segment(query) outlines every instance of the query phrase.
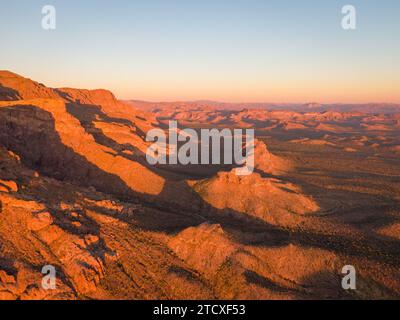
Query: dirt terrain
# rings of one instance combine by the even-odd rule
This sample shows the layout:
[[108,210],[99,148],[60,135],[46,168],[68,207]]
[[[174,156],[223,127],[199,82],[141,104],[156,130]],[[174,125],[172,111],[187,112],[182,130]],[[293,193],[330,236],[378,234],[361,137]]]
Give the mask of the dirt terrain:
[[[326,110],[320,105],[286,109],[282,106],[234,108],[209,102],[173,103],[121,102],[110,91],[63,88],[54,89],[8,71],[0,71],[0,299],[384,299],[399,299],[400,295],[400,114],[398,106],[371,106],[363,111],[361,106],[331,107]],[[255,172],[243,178],[235,175],[231,166],[151,166],[146,160],[146,133],[152,128],[165,128],[169,120],[177,120],[182,128],[254,128],[256,133]],[[343,290],[341,269],[346,265],[353,265],[357,271],[357,290]],[[42,267],[52,264],[57,269],[57,286],[55,290],[42,289]]]

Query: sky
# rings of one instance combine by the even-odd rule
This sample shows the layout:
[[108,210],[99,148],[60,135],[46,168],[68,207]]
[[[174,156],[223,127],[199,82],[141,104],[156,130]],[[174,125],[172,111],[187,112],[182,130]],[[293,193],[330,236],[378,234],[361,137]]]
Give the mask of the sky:
[[[82,0],[19,0],[11,1],[0,0],[0,69],[12,71],[52,87],[103,88],[111,90],[118,98],[157,101],[198,100],[213,100],[231,102],[262,102],[291,103],[308,102],[335,103],[400,102],[400,0],[168,0]],[[356,8],[357,30],[344,30],[341,26],[343,5],[351,4]],[[56,9],[56,30],[44,30],[41,25],[42,17],[41,9],[45,5],[53,5]]]

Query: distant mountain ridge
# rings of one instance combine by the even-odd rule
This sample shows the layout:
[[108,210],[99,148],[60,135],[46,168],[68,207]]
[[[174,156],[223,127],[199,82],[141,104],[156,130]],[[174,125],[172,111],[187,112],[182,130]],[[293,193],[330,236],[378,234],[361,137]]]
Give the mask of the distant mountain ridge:
[[392,103],[375,103],[353,104],[342,103],[332,104],[326,104],[313,102],[308,103],[233,103],[208,100],[165,102],[153,102],[137,100],[122,100],[118,101],[114,94],[108,90],[102,89],[89,90],[85,89],[59,88],[49,88],[40,83],[6,70],[0,70],[0,100],[4,101],[25,100],[39,98],[60,99],[83,104],[91,104],[115,106],[121,102],[145,111],[153,111],[159,109],[175,107],[196,108],[211,108],[221,110],[235,110],[250,109],[279,110],[305,112],[324,112],[329,111],[344,112],[383,113],[387,114],[400,113],[400,104]]
[[89,90],[85,89],[59,88],[53,88],[47,87],[40,83],[9,71],[0,70],[0,101],[10,101],[36,99],[61,99],[68,102],[74,102],[83,104],[112,105],[118,104],[118,102],[114,95],[110,91],[102,89]]
[[302,103],[233,103],[219,102],[210,100],[188,101],[164,102],[151,102],[135,100],[123,100],[123,102],[131,105],[143,110],[152,111],[159,109],[175,107],[194,108],[210,108],[222,110],[261,109],[271,111],[278,110],[304,112],[324,112],[328,111],[345,112],[360,112],[372,114],[377,113],[391,114],[396,113],[400,113],[400,104],[392,103],[375,103],[353,104],[338,104]]

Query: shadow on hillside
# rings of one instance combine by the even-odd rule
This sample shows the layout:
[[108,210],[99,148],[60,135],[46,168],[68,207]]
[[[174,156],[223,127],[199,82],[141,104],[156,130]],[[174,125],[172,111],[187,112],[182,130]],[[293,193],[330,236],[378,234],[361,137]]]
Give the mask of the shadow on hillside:
[[219,171],[224,170],[228,170],[233,166],[213,165],[169,165],[150,165],[146,159],[146,154],[129,143],[121,144],[105,135],[103,131],[95,126],[95,121],[100,121],[105,123],[114,124],[125,126],[130,129],[131,133],[137,135],[145,142],[146,135],[142,130],[131,121],[124,119],[110,117],[101,110],[101,106],[93,105],[83,105],[75,103],[68,103],[66,106],[68,112],[78,120],[87,133],[91,134],[97,143],[105,146],[113,150],[120,156],[129,160],[138,162],[150,170],[166,179],[179,181],[180,180],[206,178],[214,175]]
[[301,279],[301,283],[307,284],[307,290],[310,295],[309,298],[313,299],[336,300],[358,300],[373,299],[377,300],[382,299],[398,299],[400,295],[399,291],[393,290],[376,281],[373,277],[367,277],[359,271],[366,267],[356,264],[358,263],[353,263],[356,270],[356,290],[345,290],[342,286],[342,280],[345,274],[341,274],[341,266],[337,271],[337,273],[326,271],[322,271],[311,274]]
[[11,88],[5,87],[4,86],[0,84],[0,101],[7,101],[20,100],[21,98],[18,92],[18,91],[15,90]]
[[219,224],[226,230],[232,233],[235,240],[239,243],[264,247],[283,246],[290,243],[303,246],[311,246],[324,249],[332,250],[338,253],[363,257],[378,261],[383,261],[394,266],[400,266],[399,242],[395,241],[378,242],[366,239],[355,243],[353,239],[339,236],[328,236],[310,232],[292,231],[271,225],[259,219],[231,210],[219,210],[210,206],[186,184],[167,181],[161,194],[154,196],[140,194],[132,190],[117,176],[105,172],[63,144],[55,128],[54,119],[50,113],[32,105],[0,109],[0,142],[8,149],[21,156],[22,160],[25,165],[46,175],[62,181],[67,181],[83,187],[93,187],[97,190],[113,195],[126,202],[137,203],[152,210],[134,216],[133,221],[128,219],[131,223],[145,230],[155,231],[162,231],[173,234],[191,226],[195,226],[206,221]]
[[75,153],[71,148],[64,145],[61,140],[59,135],[56,131],[54,118],[50,113],[32,105],[17,105],[10,108],[0,108],[0,143],[6,148],[17,154],[21,157],[23,164],[46,175],[62,181],[69,181],[87,187],[93,187],[100,191],[109,191],[109,186],[111,186],[115,193],[133,199],[137,198],[137,194],[130,189],[120,178],[111,174],[105,172],[93,164],[89,163],[86,158]]

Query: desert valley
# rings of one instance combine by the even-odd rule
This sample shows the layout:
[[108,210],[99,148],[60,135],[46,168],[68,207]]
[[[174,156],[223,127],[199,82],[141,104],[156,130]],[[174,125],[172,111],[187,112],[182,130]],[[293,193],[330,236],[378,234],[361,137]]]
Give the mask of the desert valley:
[[[233,104],[208,101],[155,103],[132,100],[117,100],[110,91],[49,87],[9,71],[0,71],[0,299],[399,299],[400,292],[400,105],[329,105],[309,104],[301,105]],[[177,121],[180,126],[197,130],[209,128],[255,128],[255,170],[251,175],[237,176],[230,165],[150,165],[146,160],[146,151],[150,144],[145,138],[148,131],[155,128],[165,129],[171,119]],[[344,290],[342,286],[342,267],[353,265],[357,272],[357,290]],[[57,287],[53,290],[42,289],[42,267],[53,265],[57,271]]]

